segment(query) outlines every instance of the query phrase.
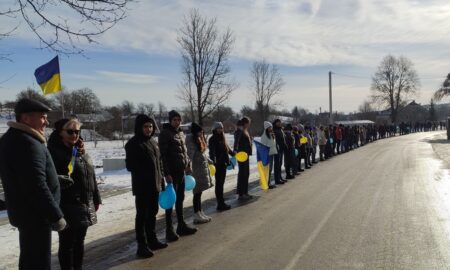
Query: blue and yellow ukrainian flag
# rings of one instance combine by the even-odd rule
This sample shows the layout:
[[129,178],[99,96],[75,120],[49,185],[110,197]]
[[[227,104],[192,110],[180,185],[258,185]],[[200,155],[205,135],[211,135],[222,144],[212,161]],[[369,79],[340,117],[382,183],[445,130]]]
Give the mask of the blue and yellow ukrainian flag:
[[59,62],[58,55],[49,62],[43,65],[36,69],[34,74],[38,83],[43,91],[44,95],[55,93],[61,91],[61,82],[60,75]]
[[68,174],[70,177],[73,172],[74,166],[75,166],[75,162],[77,154],[77,148],[75,147],[73,147],[72,152],[72,156],[69,164],[68,165]]
[[267,190],[268,188],[268,183],[270,175],[269,174],[270,169],[269,156],[269,152],[270,148],[269,147],[262,144],[260,142],[254,141],[255,145],[256,145],[257,157],[257,162],[258,170],[260,174],[260,185],[263,190]]

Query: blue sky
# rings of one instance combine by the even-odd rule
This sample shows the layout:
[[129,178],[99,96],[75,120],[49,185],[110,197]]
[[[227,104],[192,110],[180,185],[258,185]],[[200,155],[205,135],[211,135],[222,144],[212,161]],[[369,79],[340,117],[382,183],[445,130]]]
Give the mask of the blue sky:
[[[126,100],[157,104],[160,100],[170,108],[182,107],[181,102],[175,97],[181,80],[180,71],[180,57],[176,37],[184,16],[192,8],[197,8],[204,15],[217,17],[219,28],[231,27],[236,40],[230,61],[232,75],[240,84],[227,104],[237,110],[244,105],[253,105],[250,87],[249,67],[253,61],[262,59],[278,65],[286,83],[280,96],[276,98],[282,104],[280,108],[291,108],[296,105],[315,111],[328,109],[328,71],[334,71],[333,84],[334,90],[333,109],[345,112],[354,112],[370,93],[371,77],[382,58],[388,54],[406,56],[413,62],[421,80],[421,92],[414,99],[421,103],[428,103],[432,94],[450,71],[450,21],[450,5],[449,1],[377,0],[324,0],[320,1],[300,0],[271,1],[267,0],[239,1],[147,0],[130,4],[127,18],[105,34],[97,38],[98,44],[77,43],[85,52],[85,56],[60,56],[62,83],[70,90],[89,86],[99,96],[103,105],[114,105]],[[39,45],[34,36],[22,22],[13,36],[0,40],[0,52],[11,53],[12,62],[0,61],[0,82],[14,75],[12,79],[0,85],[0,101],[14,99],[19,91],[30,86],[37,88],[33,75],[34,69],[51,59],[55,54],[49,51],[36,49]],[[0,32],[20,23],[19,18],[0,18]],[[0,5],[0,9],[12,4],[15,0],[4,0]],[[62,10],[51,10],[55,15]]]

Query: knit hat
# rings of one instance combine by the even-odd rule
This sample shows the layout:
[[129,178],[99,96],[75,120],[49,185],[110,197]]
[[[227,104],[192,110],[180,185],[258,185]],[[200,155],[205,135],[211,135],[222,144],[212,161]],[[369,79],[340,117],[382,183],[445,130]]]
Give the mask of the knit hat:
[[224,128],[223,124],[220,122],[214,122],[211,129],[214,130],[221,128],[222,129]]
[[177,111],[173,110],[168,113],[169,117],[169,122],[171,122],[174,117],[180,117],[181,119],[181,116]]
[[265,130],[271,127],[273,127],[272,123],[268,122],[269,121],[264,121],[264,128]]
[[199,132],[203,131],[203,128],[196,123],[194,121],[191,125],[191,133],[193,134],[197,134]]
[[292,130],[292,125],[291,124],[287,124],[284,129],[287,130]]

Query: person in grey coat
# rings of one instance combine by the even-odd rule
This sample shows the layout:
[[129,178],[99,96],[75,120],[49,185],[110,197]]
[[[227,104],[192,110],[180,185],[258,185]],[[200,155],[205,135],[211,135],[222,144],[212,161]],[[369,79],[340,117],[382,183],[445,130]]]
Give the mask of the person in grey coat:
[[0,140],[0,174],[5,194],[7,212],[11,225],[17,227],[19,232],[20,253],[19,260],[19,269],[51,269],[51,231],[62,231],[67,225],[59,206],[60,200],[60,186],[54,164],[49,152],[45,145],[45,129],[48,125],[47,114],[49,107],[37,101],[28,99],[21,99],[15,107],[16,122],[8,122],[9,128]]
[[193,199],[194,215],[194,224],[208,223],[212,219],[206,215],[202,209],[201,202],[201,198],[202,192],[212,187],[213,186],[209,166],[212,162],[206,155],[207,144],[202,127],[195,123],[191,123],[191,134],[187,135],[186,138],[187,153],[192,163],[192,175],[196,180],[196,185],[193,191],[194,195]]

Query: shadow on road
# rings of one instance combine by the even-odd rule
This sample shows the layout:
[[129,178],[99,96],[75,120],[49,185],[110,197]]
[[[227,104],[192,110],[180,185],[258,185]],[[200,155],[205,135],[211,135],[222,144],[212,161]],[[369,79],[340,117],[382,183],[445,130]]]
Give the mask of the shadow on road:
[[[106,269],[135,260],[140,260],[135,256],[136,248],[135,234],[133,229],[96,240],[85,245],[85,250],[84,263],[85,269]],[[250,204],[258,201],[259,196],[254,196],[253,200],[241,201],[237,199],[236,190],[234,189],[225,193],[226,202],[232,206],[231,212],[235,208],[243,207]],[[156,223],[156,229],[159,240],[165,241],[165,215],[159,217]],[[206,214],[219,213],[216,209],[216,202],[215,197],[202,202],[202,206]],[[192,223],[193,219],[193,207],[184,207],[184,213],[187,223]],[[252,181],[249,185],[249,189],[252,193],[256,193],[260,191],[259,185],[259,181]],[[53,268],[58,269],[59,265],[58,261],[57,254],[53,254],[52,259]],[[170,244],[168,248],[170,249]]]

